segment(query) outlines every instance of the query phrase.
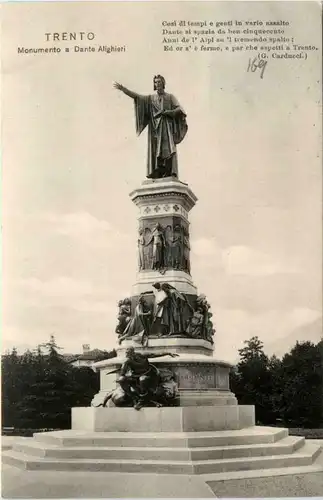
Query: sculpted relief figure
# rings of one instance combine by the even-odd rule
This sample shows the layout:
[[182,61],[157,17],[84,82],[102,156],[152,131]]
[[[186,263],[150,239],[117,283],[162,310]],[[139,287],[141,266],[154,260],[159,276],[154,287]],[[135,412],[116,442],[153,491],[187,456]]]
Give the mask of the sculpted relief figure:
[[170,336],[176,334],[184,334],[185,332],[187,323],[194,312],[185,295],[181,293],[174,287],[167,283],[156,283],[153,285],[155,297],[155,313],[153,323],[153,328],[155,332],[159,332],[160,334]]
[[153,246],[151,242],[150,244],[152,232],[147,226],[144,231],[144,237],[145,245],[143,251],[144,249],[144,269],[152,269],[153,255]]
[[145,299],[145,298],[142,294],[139,298],[139,300],[134,312],[134,315],[128,323],[124,331],[122,336],[119,336],[119,345],[123,340],[136,337],[141,343],[143,346],[147,342],[151,327],[152,313],[151,308]]
[[172,269],[184,271],[190,273],[190,247],[188,229],[177,224],[174,228],[169,224],[164,228],[157,222],[151,231],[148,227],[139,229],[138,244],[138,252],[139,270],[150,269],[157,270],[163,274],[168,269]]
[[176,225],[167,238],[168,250],[169,256],[168,261],[169,267],[178,270],[182,270],[186,272],[190,273],[190,248],[188,232],[186,228],[179,225]]
[[212,319],[211,319],[213,315],[211,312],[208,312],[206,326],[206,333],[205,337],[207,341],[211,342],[209,343],[214,343],[213,337],[214,337],[216,331],[214,327]]
[[118,323],[115,330],[119,337],[123,334],[128,324],[131,319],[131,301],[128,297],[124,299],[119,301],[118,304],[119,309],[118,318]]
[[190,247],[189,234],[187,229],[183,227],[183,265],[185,270],[190,274],[191,270],[190,265]]
[[158,222],[154,227],[152,231],[151,236],[146,244],[147,246],[152,244],[152,269],[159,270],[164,269],[165,251],[165,240],[163,232],[161,225]]
[[156,75],[153,80],[153,86],[156,93],[151,95],[141,95],[128,89],[119,83],[114,83],[114,87],[133,99],[135,105],[136,129],[138,136],[148,125],[148,147],[147,178],[159,178],[171,176],[178,177],[177,145],[183,140],[187,132],[186,114],[175,97],[171,94],[165,92],[166,81],[164,77],[160,75]]
[[145,251],[144,253],[145,246],[145,242],[144,231],[141,227],[139,230],[139,235],[137,243],[138,243],[138,263],[139,271],[145,269]]
[[199,339],[203,338],[204,320],[204,311],[202,307],[198,306],[191,319],[187,327],[186,331],[190,337]]
[[213,337],[215,333],[215,330],[211,319],[213,315],[210,311],[210,305],[207,300],[204,294],[198,296],[196,303],[196,308],[192,318],[191,318],[186,330],[186,333],[190,336],[194,338],[200,338],[206,340],[211,343],[213,343]]
[[173,233],[172,227],[171,225],[167,225],[164,232],[165,236],[165,265],[168,269],[172,267],[172,253]]
[[183,265],[182,260],[182,250],[183,244],[182,240],[181,227],[179,226],[175,226],[173,233],[172,246],[172,268],[179,270],[182,269]]

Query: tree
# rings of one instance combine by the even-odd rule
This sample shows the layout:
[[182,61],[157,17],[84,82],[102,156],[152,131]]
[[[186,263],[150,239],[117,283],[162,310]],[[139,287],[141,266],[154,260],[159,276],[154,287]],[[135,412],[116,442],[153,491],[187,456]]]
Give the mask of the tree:
[[61,354],[53,336],[48,342],[39,346],[33,351],[27,351],[19,356],[15,350],[2,357],[2,418],[3,426],[14,427],[18,429],[70,428],[71,407],[76,406],[88,406],[99,389],[99,375],[89,368],[75,368],[69,364]]
[[287,426],[315,428],[323,425],[323,340],[316,345],[310,342],[298,342],[281,360],[274,356],[268,358],[264,352],[262,343],[258,337],[254,337],[245,343],[245,347],[239,350],[240,360],[232,372],[231,386],[237,397],[240,404],[251,404],[255,405],[257,420],[264,424],[273,424],[279,420]]
[[[71,376],[71,368],[58,351],[60,349],[57,345],[53,336],[51,336],[50,341],[38,347],[37,354],[32,364],[33,376],[29,388],[24,394],[19,406],[20,418],[20,425],[24,428],[66,428],[70,427],[70,415],[71,401],[74,395],[73,380]],[[41,354],[44,349],[46,354]]]
[[72,367],[72,372],[71,374],[73,383],[74,391],[71,402],[73,407],[79,407],[90,406],[92,400],[94,396],[99,390],[100,386],[99,373],[94,372],[92,368],[86,367],[76,368]]
[[271,376],[271,389],[272,387],[271,396],[271,407],[273,415],[275,421],[282,420],[282,414],[281,410],[282,404],[282,382],[281,378],[282,364],[281,360],[274,354],[269,360],[268,366]]
[[2,395],[2,427],[12,427],[16,425],[16,407],[21,397],[19,385],[21,368],[20,365],[20,359],[17,352],[17,349],[14,347],[11,352],[4,355],[1,360],[1,369],[2,375],[1,379]]
[[231,383],[232,389],[236,396],[240,404],[251,405],[255,405],[256,415],[256,419],[263,424],[267,424],[274,423],[276,419],[276,413],[273,404],[274,383],[271,371],[271,365],[269,359],[264,352],[263,342],[256,336],[244,342],[245,346],[239,350],[240,360],[232,374]]
[[281,411],[285,422],[292,426],[313,428],[322,426],[323,418],[323,341],[315,345],[310,342],[297,342],[291,352],[285,355],[282,360],[281,371],[280,375],[282,395],[281,406]]

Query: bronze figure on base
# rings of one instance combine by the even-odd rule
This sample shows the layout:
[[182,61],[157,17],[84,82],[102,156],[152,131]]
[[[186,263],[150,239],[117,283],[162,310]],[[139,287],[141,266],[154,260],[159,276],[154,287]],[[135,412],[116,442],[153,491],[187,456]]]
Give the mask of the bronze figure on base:
[[151,354],[145,354],[137,353],[133,347],[129,347],[126,352],[126,359],[120,368],[109,373],[109,374],[119,372],[119,377],[117,381],[118,387],[107,395],[102,406],[106,406],[111,399],[115,406],[133,406],[137,411],[143,407],[153,405],[158,406],[171,405],[175,401],[177,393],[177,386],[172,373],[165,374],[155,366],[149,362],[149,358],[157,358],[165,356],[175,357],[179,355],[173,353]]

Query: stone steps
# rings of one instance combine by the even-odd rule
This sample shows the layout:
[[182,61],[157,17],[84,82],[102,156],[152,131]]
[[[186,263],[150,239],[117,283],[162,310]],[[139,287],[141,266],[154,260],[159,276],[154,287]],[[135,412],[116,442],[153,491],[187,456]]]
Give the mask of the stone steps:
[[320,446],[307,442],[301,437],[288,436],[288,429],[255,426],[238,430],[191,432],[160,432],[156,434],[151,432],[90,432],[82,430],[69,430],[35,434],[33,438],[19,438],[13,442],[13,449],[2,453],[4,463],[29,470],[66,471],[94,471],[132,473],[198,474],[212,477],[224,474],[232,474],[241,471],[251,471],[298,467],[308,467],[312,465],[316,457],[320,452]]
[[294,453],[266,456],[246,456],[235,458],[214,459],[189,461],[159,460],[125,459],[115,458],[116,459],[81,458],[83,459],[73,458],[35,457],[19,451],[11,450],[4,452],[2,455],[4,463],[30,470],[80,471],[98,471],[132,473],[156,473],[179,474],[212,474],[263,469],[310,466],[313,462],[320,452],[320,445],[311,445],[307,443]]
[[307,466],[311,465],[320,452],[320,447],[318,446],[304,445],[301,449],[292,454],[284,455],[260,457],[247,457],[214,461],[202,461],[194,463],[195,474],[202,474],[219,473],[237,471],[242,471],[273,468]]
[[40,441],[30,439],[26,440],[19,440],[13,444],[13,451],[24,453],[29,456],[33,456],[49,458],[76,459],[129,459],[152,460],[191,461],[225,459],[229,458],[250,457],[273,455],[284,455],[292,453],[304,445],[304,438],[288,436],[276,443],[268,443],[227,446],[208,446],[191,448],[155,447],[144,447],[132,446],[110,447],[96,446],[59,447],[55,445]]
[[[314,454],[314,464],[302,466],[286,467],[281,467],[264,469],[244,470],[228,472],[208,474],[204,474],[203,478],[208,485],[212,488],[212,485],[220,481],[233,480],[245,480],[257,478],[263,478],[276,476],[301,475],[311,473],[323,473],[323,468],[322,461],[319,457],[315,462],[318,454]],[[322,456],[322,450],[318,453]]]
[[140,432],[99,432],[77,431],[72,430],[35,433],[33,440],[62,447],[90,447],[94,446],[99,447],[152,447],[185,448],[225,446],[235,446],[249,444],[257,444],[274,443],[288,436],[288,430],[284,428],[262,427],[255,426],[239,430],[225,431],[193,432],[162,432],[156,433],[148,432],[144,433]]

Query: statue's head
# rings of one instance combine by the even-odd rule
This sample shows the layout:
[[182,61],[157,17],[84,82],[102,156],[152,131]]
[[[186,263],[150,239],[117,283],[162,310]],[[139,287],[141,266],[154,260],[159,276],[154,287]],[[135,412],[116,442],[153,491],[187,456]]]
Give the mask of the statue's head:
[[171,288],[175,288],[173,287],[168,283],[166,282],[161,284],[161,288],[164,292],[168,292]]
[[129,298],[125,298],[123,302],[124,305],[131,305],[131,299]]
[[133,347],[129,347],[128,349],[127,347],[126,353],[126,357],[131,359],[132,358],[134,357],[135,353],[135,349]]
[[154,90],[164,90],[166,85],[166,83],[165,78],[161,75],[157,74],[159,75],[155,75],[153,79],[153,84]]
[[154,230],[161,230],[162,229],[160,223],[156,223],[154,227]]
[[143,305],[147,304],[146,303],[144,295],[141,295],[138,300],[139,303]]

